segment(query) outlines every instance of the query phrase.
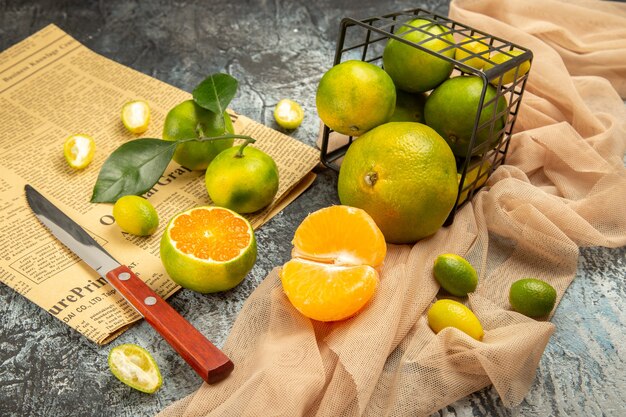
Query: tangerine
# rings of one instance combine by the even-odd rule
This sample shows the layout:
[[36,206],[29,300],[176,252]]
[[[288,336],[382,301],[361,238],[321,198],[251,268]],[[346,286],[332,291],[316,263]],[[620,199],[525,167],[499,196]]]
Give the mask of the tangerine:
[[386,254],[386,245],[382,233],[373,220],[365,211],[352,207],[339,205],[325,208],[311,214],[303,221],[296,231],[293,240],[294,248],[292,254],[293,258],[282,267],[280,276],[284,291],[291,304],[306,317],[321,321],[334,321],[346,319],[356,314],[365,307],[376,291],[379,281],[377,268],[382,264]]

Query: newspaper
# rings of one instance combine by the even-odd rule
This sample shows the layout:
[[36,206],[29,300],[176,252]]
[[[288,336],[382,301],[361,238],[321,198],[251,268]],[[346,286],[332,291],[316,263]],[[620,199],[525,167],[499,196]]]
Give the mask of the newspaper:
[[[120,119],[120,109],[125,102],[136,99],[146,100],[151,106],[151,120],[149,130],[140,136],[160,138],[165,115],[173,106],[192,97],[187,93],[92,52],[53,24],[0,54],[0,157],[0,281],[7,285],[98,344],[106,344],[140,318],[136,311],[103,279],[54,238],[38,221],[27,205],[24,194],[24,184],[31,184],[89,232],[117,260],[127,265],[161,296],[167,298],[180,288],[168,278],[159,258],[159,241],[168,220],[176,213],[191,207],[210,204],[201,171],[191,171],[172,162],[156,185],[146,194],[157,210],[161,223],[157,232],[148,238],[128,235],[113,223],[112,204],[94,204],[89,201],[99,171],[104,161],[119,145],[138,137],[125,130]],[[258,139],[254,145],[273,156],[279,168],[280,187],[275,200],[266,210],[248,217],[256,229],[292,201],[312,183],[315,175],[311,172],[319,159],[318,150],[229,110],[236,132]],[[96,157],[85,170],[73,171],[65,162],[62,149],[65,137],[77,133],[90,134],[96,141]]]

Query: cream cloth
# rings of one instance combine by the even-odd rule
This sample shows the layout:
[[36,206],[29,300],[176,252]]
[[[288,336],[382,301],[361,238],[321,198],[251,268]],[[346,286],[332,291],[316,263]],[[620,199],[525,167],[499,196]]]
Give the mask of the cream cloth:
[[[552,283],[561,297],[575,275],[579,246],[598,245],[612,247],[626,245],[626,170],[622,164],[626,143],[626,113],[621,97],[626,97],[626,4],[596,1],[514,0],[459,0],[451,2],[450,17],[533,50],[534,60],[507,161],[488,181],[488,186],[458,212],[453,225],[412,246],[390,246],[378,291],[369,307],[353,319],[341,323],[327,324],[310,321],[299,314],[284,296],[276,270],[272,271],[245,303],[223,348],[236,364],[234,374],[216,386],[203,385],[197,392],[170,406],[159,416],[338,416],[427,415],[492,383],[506,407],[519,404],[530,389],[540,357],[555,327],[549,322],[536,321],[510,311],[507,299],[509,284],[522,277],[537,277]],[[439,290],[431,272],[434,258],[445,251],[463,255],[477,268],[480,277],[478,290],[469,297],[469,304],[486,328],[485,339],[481,343],[455,329],[447,329],[436,335],[429,329],[424,315]]]

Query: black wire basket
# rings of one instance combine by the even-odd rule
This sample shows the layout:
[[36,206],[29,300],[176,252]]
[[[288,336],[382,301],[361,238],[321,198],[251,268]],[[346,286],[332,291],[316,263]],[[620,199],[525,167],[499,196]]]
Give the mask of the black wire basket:
[[[482,79],[483,85],[470,142],[465,156],[456,156],[457,168],[459,175],[459,188],[456,202],[444,225],[452,224],[456,211],[482,187],[493,170],[504,163],[510,139],[521,102],[533,56],[530,50],[450,19],[422,9],[413,9],[358,21],[351,18],[342,19],[333,65],[349,60],[357,59],[383,67],[383,50],[388,40],[393,39],[436,56],[453,64],[454,68],[451,76],[477,76]],[[332,129],[324,124],[321,141],[321,160],[324,165],[338,171],[342,158],[355,137],[342,137],[343,142],[332,150],[330,144],[334,138]],[[443,33],[433,34],[421,28],[404,24],[416,18],[428,20],[447,29]],[[422,45],[434,39],[440,39],[448,45],[437,53]],[[428,35],[417,44],[402,37],[414,29]],[[488,57],[485,51],[475,52],[463,47],[474,40],[488,47]],[[455,48],[465,51],[467,55],[460,60],[448,57],[443,53]],[[467,64],[471,59],[482,59],[490,69],[477,69]],[[493,109],[488,120],[480,120],[482,111],[491,105]],[[485,95],[489,85],[495,86],[496,96],[486,100]],[[507,60],[500,63],[491,59],[498,53],[506,55]],[[486,131],[488,139],[476,144],[476,138],[479,133],[484,137]],[[410,29],[400,36],[395,33],[403,26]],[[505,107],[498,105],[503,98],[507,100]],[[449,42],[449,35],[453,36],[454,42]],[[504,124],[495,122],[504,119]]]

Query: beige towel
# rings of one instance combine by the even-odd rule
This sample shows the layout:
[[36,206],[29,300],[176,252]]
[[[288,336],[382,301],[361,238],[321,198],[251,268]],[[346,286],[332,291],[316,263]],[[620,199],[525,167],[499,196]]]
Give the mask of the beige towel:
[[[518,405],[530,389],[540,357],[555,327],[549,322],[535,321],[509,310],[507,296],[510,283],[522,277],[537,277],[552,283],[561,297],[575,275],[579,246],[599,245],[611,247],[626,245],[626,172],[622,163],[626,144],[626,114],[620,95],[626,97],[626,4],[582,0],[563,2],[552,0],[458,0],[451,3],[450,17],[533,50],[534,60],[506,165],[499,167],[483,190],[457,214],[453,225],[412,246],[390,246],[378,292],[368,308],[352,320],[333,324],[314,323],[300,315],[285,298],[275,269],[247,300],[223,348],[236,364],[234,374],[216,386],[204,385],[194,394],[163,410],[161,416],[338,416],[427,415],[492,383],[506,406]],[[468,301],[487,330],[481,343],[452,328],[435,335],[426,324],[425,313],[439,290],[431,274],[434,257],[447,251],[463,255],[477,268],[480,277],[478,289]]]

